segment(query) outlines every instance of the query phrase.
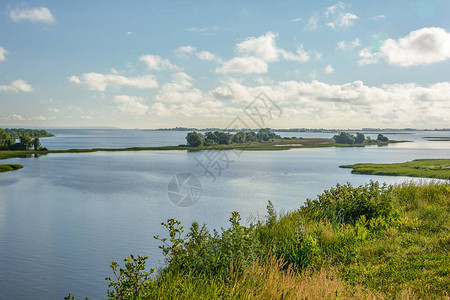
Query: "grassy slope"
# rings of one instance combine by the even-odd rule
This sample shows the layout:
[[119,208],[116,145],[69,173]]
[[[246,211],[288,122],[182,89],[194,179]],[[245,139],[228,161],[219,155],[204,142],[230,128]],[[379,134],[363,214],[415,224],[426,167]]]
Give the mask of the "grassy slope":
[[357,174],[382,175],[395,176],[425,177],[428,178],[437,178],[450,180],[450,159],[422,159],[420,160],[415,160],[410,162],[389,164],[359,164],[340,166],[343,168],[353,168],[352,173]]
[[158,270],[156,277],[134,285],[136,273],[142,273],[142,269],[133,267],[130,259],[125,260],[129,270],[136,270],[129,281],[122,277],[128,285],[116,285],[117,281],[110,281],[110,299],[119,294],[118,299],[139,295],[139,299],[372,299],[450,299],[450,184],[432,183],[424,185],[409,183],[393,187],[371,182],[367,186],[353,187],[348,184],[325,191],[314,200],[309,200],[298,210],[277,217],[270,203],[266,219],[252,225],[242,226],[238,213],[234,213],[230,219],[231,225],[220,233],[209,233],[206,228],[194,223],[185,236],[179,223],[170,220],[165,224],[170,233],[170,238],[164,241],[163,251],[167,256],[167,267]]

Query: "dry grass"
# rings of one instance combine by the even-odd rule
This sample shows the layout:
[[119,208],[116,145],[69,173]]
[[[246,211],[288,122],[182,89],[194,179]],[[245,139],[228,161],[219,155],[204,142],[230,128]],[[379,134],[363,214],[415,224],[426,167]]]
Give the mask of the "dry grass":
[[[333,270],[306,271],[299,275],[289,266],[286,268],[283,261],[272,256],[268,256],[261,265],[259,260],[251,266],[244,269],[243,274],[233,277],[232,275],[232,286],[230,290],[230,298],[235,299],[340,299],[382,299],[372,293],[364,290],[358,287],[350,287],[338,278],[337,272]],[[238,274],[232,270],[232,274]]]

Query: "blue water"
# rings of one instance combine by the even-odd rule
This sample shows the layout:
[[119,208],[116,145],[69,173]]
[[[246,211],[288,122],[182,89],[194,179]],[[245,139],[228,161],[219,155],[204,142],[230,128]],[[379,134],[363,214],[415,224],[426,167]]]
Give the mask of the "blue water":
[[[21,170],[0,174],[0,299],[61,299],[70,292],[79,298],[106,299],[107,282],[103,278],[112,275],[108,266],[113,260],[120,261],[131,253],[149,256],[149,266],[160,266],[164,261],[153,235],[166,233],[160,224],[168,218],[178,218],[187,228],[194,219],[213,228],[225,227],[232,211],[239,211],[244,220],[253,220],[264,215],[268,199],[273,202],[277,210],[289,211],[297,208],[308,198],[313,198],[323,190],[340,183],[350,182],[355,185],[364,184],[372,179],[392,183],[410,179],[399,177],[352,175],[349,169],[341,169],[338,165],[362,162],[400,162],[421,158],[450,158],[449,142],[428,142],[423,136],[449,136],[450,132],[416,132],[412,134],[388,135],[390,139],[407,139],[415,142],[391,145],[386,147],[301,149],[286,151],[267,152],[263,151],[236,153],[232,151],[218,154],[228,156],[228,169],[223,162],[221,173],[214,169],[209,169],[216,179],[205,173],[196,161],[206,161],[212,152],[161,151],[76,153],[51,154],[35,158],[15,158],[2,161],[2,163],[20,163],[25,167]],[[185,132],[166,132],[131,130],[49,130],[56,133],[56,137],[42,139],[42,144],[51,149],[176,145],[184,143]],[[168,183],[178,172],[186,172],[198,177],[202,186],[202,193],[197,203],[189,207],[178,207],[169,200],[167,192]],[[333,134],[319,133],[283,133],[282,136],[329,137]]]

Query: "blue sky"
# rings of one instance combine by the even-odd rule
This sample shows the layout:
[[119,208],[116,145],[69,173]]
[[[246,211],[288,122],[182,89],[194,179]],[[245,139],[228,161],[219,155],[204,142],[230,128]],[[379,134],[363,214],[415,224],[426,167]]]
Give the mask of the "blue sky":
[[[244,119],[243,109],[263,91],[282,110],[283,114],[265,118],[265,126],[277,128],[309,127],[314,128],[409,127],[423,128],[450,127],[450,3],[446,1],[282,1],[110,1],[4,1],[0,8],[0,127],[49,127],[112,126],[124,128],[195,127],[225,127],[237,117]],[[258,127],[247,118],[248,127]]]

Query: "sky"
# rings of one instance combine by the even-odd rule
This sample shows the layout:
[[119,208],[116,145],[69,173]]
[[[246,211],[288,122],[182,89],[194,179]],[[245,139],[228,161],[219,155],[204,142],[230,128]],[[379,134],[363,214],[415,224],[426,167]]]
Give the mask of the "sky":
[[81,1],[7,1],[0,2],[0,127],[40,128],[91,127],[103,126],[125,128],[213,127],[330,128],[450,128],[450,0],[345,1],[119,1],[113,0]]

